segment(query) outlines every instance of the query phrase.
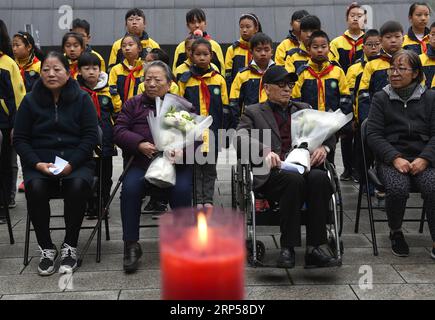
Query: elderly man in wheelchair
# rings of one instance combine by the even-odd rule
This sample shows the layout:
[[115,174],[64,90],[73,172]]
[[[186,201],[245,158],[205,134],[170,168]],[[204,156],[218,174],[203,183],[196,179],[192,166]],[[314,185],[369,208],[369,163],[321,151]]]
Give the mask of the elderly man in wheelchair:
[[[256,166],[252,165],[254,174],[253,187],[256,192],[263,194],[268,201],[275,201],[279,202],[280,228],[281,234],[280,241],[281,249],[277,264],[278,268],[293,268],[295,264],[295,254],[294,247],[301,245],[300,223],[300,214],[302,207],[306,204],[306,241],[305,268],[332,267],[340,265],[339,260],[326,253],[322,246],[328,243],[326,226],[329,209],[329,203],[333,190],[324,165],[329,153],[334,150],[336,143],[335,136],[327,140],[311,154],[311,171],[303,175],[298,173],[280,170],[281,162],[291,150],[291,113],[304,108],[311,108],[308,104],[298,103],[291,100],[292,89],[298,77],[295,73],[288,73],[282,66],[273,66],[263,75],[263,85],[268,98],[266,102],[246,107],[237,127],[237,135],[234,141],[236,149],[249,146],[258,150],[268,169],[261,174],[255,173]],[[266,141],[264,131],[271,130],[269,142]],[[254,130],[258,133],[258,138],[253,135]]]

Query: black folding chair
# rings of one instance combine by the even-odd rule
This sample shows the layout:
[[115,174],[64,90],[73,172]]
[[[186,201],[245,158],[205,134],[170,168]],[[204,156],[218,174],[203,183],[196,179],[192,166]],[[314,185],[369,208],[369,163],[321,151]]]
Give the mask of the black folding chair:
[[[385,188],[377,175],[374,156],[367,143],[367,119],[361,124],[362,165],[361,168],[362,174],[359,183],[359,190],[356,214],[355,228],[353,232],[358,233],[361,210],[368,210],[373,250],[375,256],[378,256],[378,251],[375,228],[375,222],[388,222],[388,219],[374,219],[373,209],[381,209],[378,207],[373,207],[370,192],[370,183],[380,192],[385,192]],[[403,222],[420,222],[419,233],[423,233],[423,229],[425,220],[425,210],[424,206],[406,206],[406,209],[421,209],[422,211],[420,219],[403,219]],[[367,200],[367,206],[362,206],[362,197],[365,189],[366,190]],[[419,193],[417,190],[411,189],[410,193]]]
[[[2,207],[2,209],[0,209],[4,211],[7,224],[8,232],[9,232],[10,244],[14,244],[15,242],[13,234],[12,226],[10,217],[9,208],[9,203],[8,198],[9,200],[9,194],[8,190],[6,190],[5,191],[4,184],[0,182],[0,207]],[[0,155],[1,157],[3,139],[3,135],[1,131],[0,132]]]

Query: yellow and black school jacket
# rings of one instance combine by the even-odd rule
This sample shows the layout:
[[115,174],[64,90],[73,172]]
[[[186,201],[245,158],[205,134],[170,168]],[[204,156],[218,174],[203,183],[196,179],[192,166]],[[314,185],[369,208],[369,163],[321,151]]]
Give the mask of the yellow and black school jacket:
[[427,88],[435,89],[435,77],[433,77],[430,87]]
[[[185,61],[179,66],[175,69],[174,75],[176,79],[177,82],[177,84],[182,74],[188,71],[189,71],[192,66],[192,63],[190,59],[188,59]],[[219,68],[214,64],[212,62],[210,65],[212,69],[218,72],[220,72]]]
[[427,47],[427,52],[422,54],[419,56],[423,67],[423,69],[425,76],[425,81],[427,88],[431,88],[432,81],[434,77],[435,73],[435,49],[433,48],[428,44]]
[[102,156],[107,157],[116,156],[117,152],[113,142],[113,127],[115,123],[114,118],[116,117],[120,110],[115,110],[113,105],[109,87],[108,84],[108,76],[105,72],[101,72],[97,86],[95,88],[91,89],[86,86],[83,78],[79,75],[77,79],[80,85],[81,89],[89,94],[97,112],[98,122],[103,134],[102,141]]
[[290,50],[294,48],[298,48],[300,45],[299,41],[295,35],[294,35],[292,30],[290,30],[288,35],[286,39],[285,39],[277,46],[275,56],[275,61],[276,65],[280,65],[284,67],[287,54]]
[[248,66],[252,59],[252,54],[250,50],[250,46],[248,42],[241,38],[232,44],[227,50],[225,58],[225,77],[227,81],[227,88],[230,89],[232,83],[238,72]]
[[[111,52],[109,60],[109,70],[116,65],[123,62],[125,58],[122,52],[121,43],[123,38],[120,39],[114,42]],[[142,51],[141,58],[144,60],[146,56],[152,49],[156,48],[160,48],[159,44],[155,41],[149,37],[149,36],[145,31],[140,39],[142,44],[143,49]]]
[[294,101],[300,101],[310,104],[315,109],[322,111],[336,110],[341,109],[345,115],[353,111],[351,98],[344,71],[336,65],[328,61],[322,64],[321,68],[310,59],[309,62],[298,70],[298,80],[296,83],[292,94]]
[[[175,95],[179,95],[179,88],[176,82],[172,80],[169,92],[170,93]],[[139,86],[137,95],[143,94],[145,91],[145,85],[143,81]]]
[[358,39],[354,40],[349,31],[347,29],[344,34],[332,40],[330,44],[330,49],[337,58],[338,56],[338,61],[344,72],[347,73],[348,68],[355,63],[355,62],[363,57],[363,51],[362,47],[363,43],[364,32],[362,32]]
[[[307,63],[310,58],[310,56],[306,49],[305,45],[302,42],[301,45],[297,48],[290,49],[287,53],[286,59],[285,62],[285,67],[288,72],[295,72],[297,73],[299,68],[300,68]],[[338,64],[338,62],[334,54],[330,51],[328,55],[329,60],[332,61],[337,61]]]
[[[228,96],[226,82],[223,76],[218,72],[209,68],[206,72],[202,71],[195,67],[191,67],[189,71],[184,73],[180,78],[179,84],[180,96],[184,97],[196,107],[196,112],[201,115],[206,116],[211,115],[214,120],[209,130],[213,131],[215,139],[215,150],[218,150],[218,130],[225,128],[228,124],[224,122],[224,113],[228,114]],[[202,150],[204,152],[208,151],[207,146],[203,146]],[[208,140],[204,139],[204,144]]]
[[[236,76],[231,87],[230,94],[230,108],[237,111],[238,118],[243,112],[245,106],[259,103],[263,103],[267,100],[267,96],[262,84],[262,77],[264,73],[258,67],[253,60],[250,65],[241,70]],[[273,60],[270,60],[268,68],[269,68],[275,64]]]
[[21,61],[15,60],[20,70],[20,72],[22,79],[23,79],[26,90],[27,93],[31,91],[35,82],[40,78],[40,75],[41,63],[38,58],[33,55],[29,57],[29,58],[26,62],[22,63]]
[[[221,74],[225,74],[225,62],[221,46],[208,35],[204,32],[204,38],[208,40],[211,43],[213,54],[214,52],[211,62],[218,67],[218,69]],[[185,50],[185,43],[183,40],[177,47],[174,56],[174,60],[172,70],[176,70],[176,68],[182,64],[182,63],[188,59]]]
[[18,67],[15,61],[7,55],[0,52],[0,129],[13,128],[16,112],[19,106],[26,93],[25,86]]
[[347,71],[346,78],[353,104],[354,117],[358,122],[358,111],[356,103],[356,95],[358,92],[360,83],[365,65],[367,64],[367,59],[364,55],[364,58],[359,59],[356,63],[350,66]]
[[121,110],[122,106],[126,101],[134,96],[138,93],[138,85],[144,81],[144,76],[143,61],[140,59],[136,60],[135,65],[131,67],[125,58],[124,62],[116,65],[111,69],[109,77],[109,83],[110,93],[112,97],[112,102],[114,106],[115,111]]
[[426,53],[427,49],[427,47],[429,44],[429,36],[430,30],[427,28],[425,28],[424,36],[422,40],[423,41],[418,40],[414,33],[412,29],[412,27],[408,28],[408,33],[404,36],[404,40],[402,45],[403,49],[410,50],[411,50],[415,52],[419,55],[423,53]]
[[101,63],[101,69],[100,67],[101,72],[106,72],[106,65],[105,61],[101,55],[97,52],[93,50],[91,46],[88,45],[86,48],[85,52],[94,54],[95,55],[98,57]]
[[371,100],[374,94],[379,91],[383,89],[389,83],[388,79],[387,70],[391,65],[391,56],[386,53],[382,48],[381,53],[376,57],[372,60],[367,63],[364,69],[361,79],[357,95],[356,107],[358,111],[358,119],[361,124],[368,116]]

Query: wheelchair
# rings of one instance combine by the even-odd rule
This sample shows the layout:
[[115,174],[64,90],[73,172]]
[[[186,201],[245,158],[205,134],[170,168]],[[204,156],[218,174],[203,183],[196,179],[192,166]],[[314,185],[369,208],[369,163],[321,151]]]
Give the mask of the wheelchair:
[[[276,206],[271,205],[269,209],[261,212],[257,212],[255,204],[257,199],[264,199],[263,195],[255,191],[253,185],[254,177],[251,164],[245,163],[238,159],[237,164],[232,166],[231,171],[231,201],[233,210],[239,210],[246,215],[246,235],[247,259],[250,266],[255,267],[265,267],[264,258],[266,253],[266,249],[264,243],[257,239],[256,226],[277,226],[280,222],[280,216]],[[343,205],[339,179],[335,166],[331,163],[325,160],[325,169],[330,180],[333,191],[330,202],[329,213],[326,226],[327,230],[328,246],[331,255],[335,257],[341,264],[344,249],[341,237],[343,226]],[[304,214],[305,208],[301,208],[301,224],[304,224]]]

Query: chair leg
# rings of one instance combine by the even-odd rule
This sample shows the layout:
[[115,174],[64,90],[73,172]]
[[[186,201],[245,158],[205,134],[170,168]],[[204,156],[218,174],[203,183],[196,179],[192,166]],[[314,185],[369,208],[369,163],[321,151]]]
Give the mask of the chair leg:
[[356,214],[356,218],[355,222],[354,233],[358,233],[359,231],[359,225],[361,209],[361,205],[363,192],[363,185],[361,182],[359,186],[358,200]]
[[426,213],[425,212],[425,208],[423,204],[421,219],[420,220],[419,233],[421,234],[423,233],[425,218]]
[[3,183],[0,190],[1,194],[1,196],[0,203],[4,206],[5,216],[7,224],[8,231],[10,240],[10,244],[14,244],[15,242],[13,235],[12,225],[10,217],[10,214],[8,206],[9,204],[7,200],[8,199],[6,191],[4,190]]
[[30,218],[29,214],[27,214],[26,221],[25,239],[24,252],[24,259],[23,263],[26,267],[29,263],[28,258],[29,254],[29,250],[30,234]]
[[[98,160],[100,165],[99,166],[99,171],[98,192],[97,191],[98,198],[97,202],[98,216],[100,220],[102,217],[103,212],[102,191],[103,181],[102,183],[103,171],[103,161],[101,157]],[[101,222],[98,227],[97,236],[97,247],[96,262],[99,263],[101,262],[101,247],[102,229]]]
[[368,209],[370,226],[371,230],[372,240],[373,251],[375,256],[378,256],[378,250],[376,237],[374,221],[373,209],[372,205],[371,198],[369,190],[369,186],[368,179],[366,184],[367,190],[367,197]]
[[109,222],[107,215],[106,215],[104,219],[105,221],[105,227],[106,241],[110,241],[111,239],[110,237]]

